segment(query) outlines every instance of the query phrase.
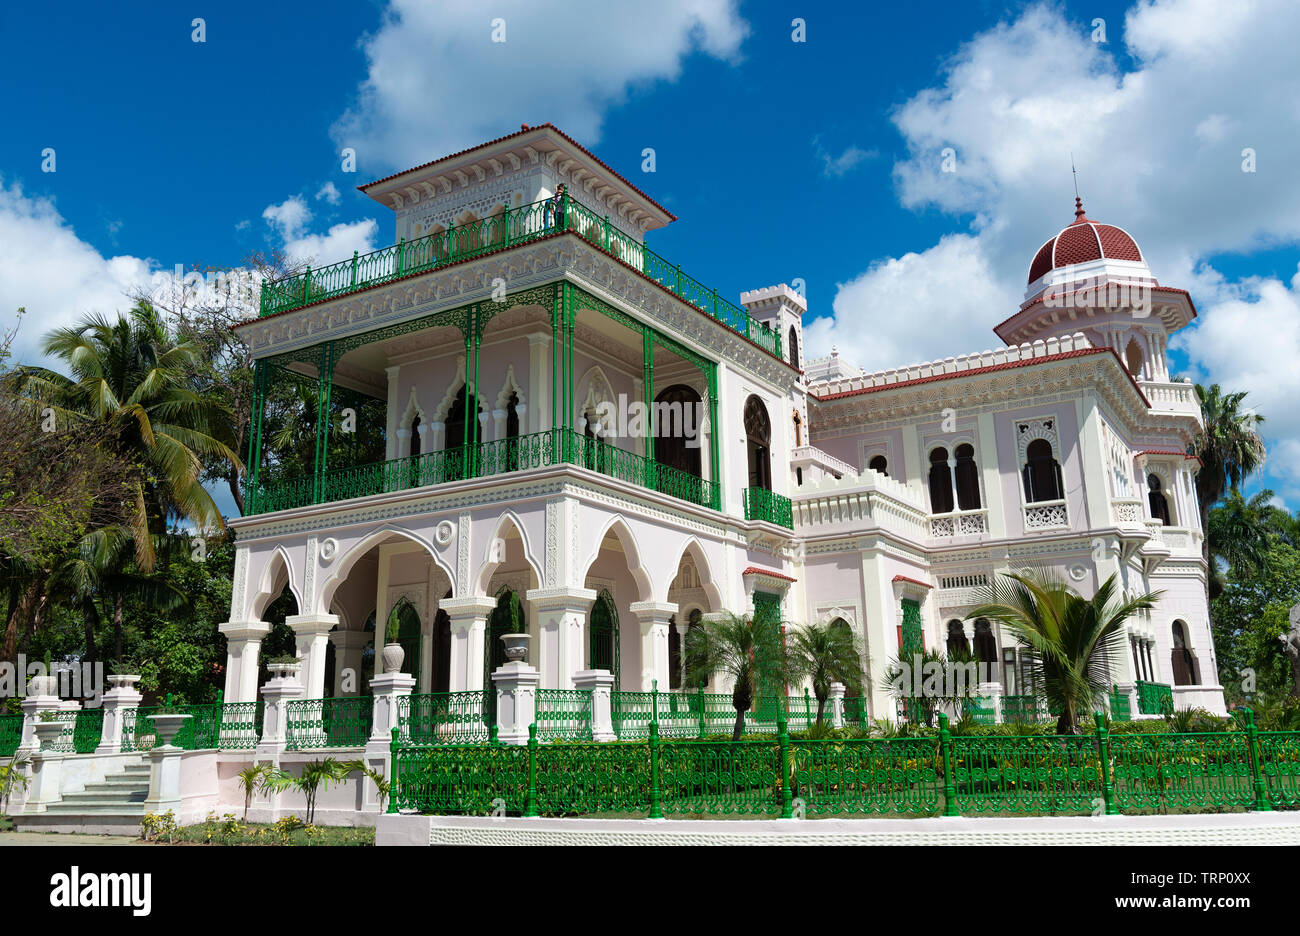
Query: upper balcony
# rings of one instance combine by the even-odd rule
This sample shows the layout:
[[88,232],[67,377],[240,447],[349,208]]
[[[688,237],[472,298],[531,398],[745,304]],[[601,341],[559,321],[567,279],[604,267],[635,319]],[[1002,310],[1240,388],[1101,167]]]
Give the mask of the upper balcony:
[[392,246],[323,267],[262,284],[260,317],[286,312],[549,237],[571,233],[654,281],[687,303],[777,357],[783,356],[780,334],[751,317],[744,308],[724,298],[612,224],[608,216],[601,217],[566,194],[502,211],[484,218]]

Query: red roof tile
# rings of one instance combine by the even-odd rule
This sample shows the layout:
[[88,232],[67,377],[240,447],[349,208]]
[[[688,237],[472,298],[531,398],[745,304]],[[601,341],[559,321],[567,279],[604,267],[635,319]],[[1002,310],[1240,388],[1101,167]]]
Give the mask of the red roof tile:
[[893,576],[892,582],[905,582],[917,585],[932,590],[933,586],[927,583],[915,579],[900,575]]
[[741,572],[742,577],[748,575],[763,575],[792,582],[798,581],[797,579],[781,573],[759,567],[749,566]]

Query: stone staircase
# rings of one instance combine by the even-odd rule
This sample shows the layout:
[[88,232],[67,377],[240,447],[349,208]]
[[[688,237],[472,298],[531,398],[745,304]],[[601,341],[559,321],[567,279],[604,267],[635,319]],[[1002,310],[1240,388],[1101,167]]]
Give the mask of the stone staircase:
[[13,816],[15,824],[20,831],[75,832],[95,834],[138,835],[141,821],[147,811],[144,804],[149,789],[150,767],[146,762],[127,765],[124,770],[86,784],[81,792],[63,794],[62,802],[49,806],[44,812]]

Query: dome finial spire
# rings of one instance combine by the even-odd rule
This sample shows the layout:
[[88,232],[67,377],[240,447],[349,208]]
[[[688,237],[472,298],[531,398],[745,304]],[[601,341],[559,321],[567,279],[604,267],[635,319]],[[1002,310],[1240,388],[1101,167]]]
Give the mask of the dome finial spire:
[[1080,196],[1077,181],[1077,170],[1074,163],[1072,152],[1071,153],[1071,166],[1074,184],[1075,196],[1075,214],[1076,222],[1084,219],[1085,215]]

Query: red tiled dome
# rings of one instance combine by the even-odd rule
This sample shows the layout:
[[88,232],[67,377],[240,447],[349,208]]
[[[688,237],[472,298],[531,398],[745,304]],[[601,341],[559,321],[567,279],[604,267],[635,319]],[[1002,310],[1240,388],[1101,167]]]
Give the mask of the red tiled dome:
[[1037,252],[1031,264],[1028,281],[1032,283],[1051,270],[1065,266],[1101,259],[1109,259],[1142,262],[1143,258],[1135,241],[1127,232],[1115,226],[1093,222],[1085,216],[1080,199],[1076,198],[1076,220],[1044,244]]

